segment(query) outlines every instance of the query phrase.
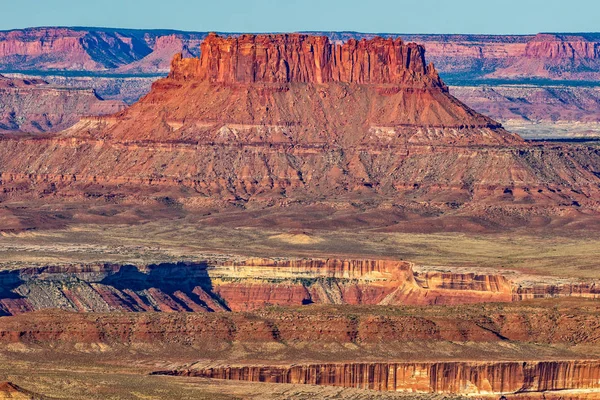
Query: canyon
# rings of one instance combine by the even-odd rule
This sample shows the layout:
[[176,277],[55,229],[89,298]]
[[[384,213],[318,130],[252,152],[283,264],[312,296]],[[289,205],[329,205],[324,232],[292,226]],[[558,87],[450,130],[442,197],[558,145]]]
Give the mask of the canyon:
[[[530,142],[460,101],[460,96],[495,116],[522,122],[579,120],[594,124],[595,91],[586,86],[576,89],[448,86],[445,79],[521,79],[510,66],[527,58],[535,68],[529,75],[546,79],[593,79],[597,53],[594,35],[544,35],[521,37],[430,36],[417,38],[363,37],[353,33],[229,35],[139,31],[40,28],[1,33],[0,69],[11,69],[7,87],[76,96],[78,122],[54,121],[48,133],[23,124],[0,136],[0,353],[4,361],[0,367],[0,392],[59,398],[217,398],[490,398],[593,398],[600,393],[600,324],[597,231],[599,227],[600,149],[592,143]],[[80,71],[94,71],[93,86],[114,96],[101,101]],[[42,92],[34,95],[42,115],[46,104]],[[117,108],[105,116],[98,103]]]

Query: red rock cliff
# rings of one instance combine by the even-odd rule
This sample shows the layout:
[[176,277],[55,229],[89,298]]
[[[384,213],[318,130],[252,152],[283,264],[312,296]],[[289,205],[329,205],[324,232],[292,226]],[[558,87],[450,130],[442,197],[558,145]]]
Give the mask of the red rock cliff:
[[525,51],[525,56],[531,58],[568,59],[600,59],[600,43],[588,40],[583,37],[577,36],[567,36],[548,34],[538,34],[531,40],[527,44]]
[[211,33],[202,44],[200,59],[183,59],[179,56],[174,59],[171,78],[192,78],[222,83],[253,83],[257,82],[280,83],[294,82],[311,83],[342,82],[368,84],[378,84],[382,83],[445,87],[439,77],[433,66],[425,64],[425,51],[423,47],[414,43],[406,44],[400,39],[385,39],[378,37],[371,40],[350,40],[343,44],[334,44],[326,36],[312,36],[300,34],[270,35],[243,35],[239,37],[222,37]]
[[399,391],[464,394],[487,394],[520,393],[583,389],[595,392],[600,391],[600,361],[560,361],[534,362],[450,362],[428,363],[366,363],[344,364],[323,364],[280,366],[240,366],[214,367],[177,371],[171,374],[256,382],[306,384],[371,389],[383,391]]

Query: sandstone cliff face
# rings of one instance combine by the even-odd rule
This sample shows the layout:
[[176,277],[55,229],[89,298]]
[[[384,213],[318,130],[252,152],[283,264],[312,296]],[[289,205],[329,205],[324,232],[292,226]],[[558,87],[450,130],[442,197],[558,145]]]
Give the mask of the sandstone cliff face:
[[586,40],[583,36],[567,35],[537,34],[535,38],[528,42],[525,51],[526,57],[535,58],[562,59],[587,59],[591,60],[600,58],[600,42]]
[[252,366],[238,367],[234,366],[192,369],[172,372],[177,375],[194,376],[255,382],[310,384],[346,387],[354,387],[384,391],[399,391],[435,393],[474,394],[499,394],[537,392],[582,389],[600,392],[600,361],[552,361],[550,362],[502,362],[480,363],[458,362],[423,363],[392,363],[295,365],[287,367],[269,366]]
[[[81,41],[86,33],[73,31],[65,28],[39,28],[25,31],[0,32],[0,49],[1,65],[3,69],[26,69],[31,68],[44,69],[44,65],[49,69],[97,69],[101,67],[98,63],[93,60],[83,47]],[[39,63],[44,57],[47,61]]]
[[123,112],[108,117],[90,118],[59,134],[43,140],[0,140],[0,167],[4,199],[35,198],[39,191],[82,199],[88,185],[97,185],[101,195],[111,196],[115,192],[136,193],[136,202],[146,194],[168,193],[183,204],[207,204],[218,209],[233,204],[242,207],[283,205],[298,201],[305,205],[318,201],[333,201],[345,206],[364,199],[416,209],[416,214],[452,214],[457,218],[484,220],[485,226],[510,226],[528,224],[573,214],[597,212],[600,163],[600,154],[596,148],[536,147],[505,131],[498,123],[471,110],[450,95],[432,67],[425,66],[421,47],[396,40],[379,39],[335,45],[326,38],[301,35],[247,35],[236,38],[222,38],[212,34],[204,43],[205,50],[201,59],[175,57],[171,76],[155,83],[150,94]]
[[259,310],[269,306],[298,306],[314,304],[351,305],[449,305],[494,302],[506,302],[555,297],[575,297],[600,298],[600,286],[595,282],[568,282],[562,283],[539,281],[525,284],[512,281],[503,276],[467,273],[414,273],[412,265],[406,262],[367,260],[272,260],[250,259],[245,262],[219,263],[185,263],[142,266],[122,265],[83,265],[28,268],[0,273],[0,310],[6,316],[47,309],[59,309],[86,313],[118,311],[131,312],[210,312]]
[[25,132],[29,133],[54,132],[67,128],[78,122],[80,118],[84,116],[113,114],[126,108],[122,101],[105,101],[98,97],[92,89],[69,89],[49,85],[44,81],[37,79],[29,79],[7,78],[0,75],[0,132]]
[[496,70],[487,76],[494,78],[517,78],[534,77],[556,79],[583,79],[594,80],[598,78],[598,68],[600,64],[600,37],[591,34],[589,38],[584,35],[538,34],[528,42],[523,55],[510,64]]

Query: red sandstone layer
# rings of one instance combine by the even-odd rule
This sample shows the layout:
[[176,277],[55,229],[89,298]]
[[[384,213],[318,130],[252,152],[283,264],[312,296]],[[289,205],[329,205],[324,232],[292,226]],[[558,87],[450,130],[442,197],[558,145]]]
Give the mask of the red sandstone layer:
[[[201,349],[221,348],[224,344],[235,342],[256,344],[277,343],[297,344],[308,343],[323,345],[334,343],[341,344],[388,344],[392,346],[418,342],[512,343],[516,346],[520,343],[573,346],[594,346],[600,343],[598,305],[593,301],[560,299],[553,301],[536,301],[527,303],[423,307],[407,306],[386,307],[344,306],[315,306],[308,308],[279,308],[240,313],[175,312],[167,313],[69,313],[50,310],[0,318],[0,344],[17,343],[48,346],[101,343],[117,347],[143,344],[192,346]],[[424,360],[432,358],[423,353]]]
[[494,302],[508,302],[551,297],[577,297],[600,298],[600,287],[597,282],[554,282],[541,279],[524,284],[497,274],[414,272],[411,264],[405,262],[364,260],[289,260],[251,259],[245,262],[227,263],[223,265],[204,263],[163,264],[139,267],[123,265],[107,265],[55,266],[8,271],[4,273],[0,282],[0,309],[6,316],[50,308],[82,312],[105,312],[114,311],[137,312],[190,312],[251,311],[274,305],[283,306],[299,306],[313,304],[378,305],[449,305]]
[[503,394],[571,390],[585,390],[600,394],[600,361],[561,361],[539,362],[492,362],[484,363],[462,362],[418,363],[374,363],[294,365],[288,367],[268,366],[233,366],[190,369],[162,373],[168,374],[256,382],[305,384],[372,389],[382,391],[402,391],[422,393],[439,393],[499,395]]
[[118,113],[127,106],[121,101],[106,101],[102,99],[91,89],[76,89],[66,88],[50,85],[39,79],[28,79],[8,78],[0,75],[0,129],[0,133],[15,132],[35,133],[46,132],[56,132],[70,127],[77,123],[83,116],[95,116]]

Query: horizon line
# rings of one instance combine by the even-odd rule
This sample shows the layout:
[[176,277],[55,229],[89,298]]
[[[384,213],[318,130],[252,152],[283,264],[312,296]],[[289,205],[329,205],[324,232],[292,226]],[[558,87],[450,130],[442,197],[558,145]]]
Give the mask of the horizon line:
[[324,29],[318,30],[301,30],[279,31],[232,31],[210,30],[186,30],[171,28],[129,28],[123,27],[64,25],[44,25],[40,26],[31,26],[22,28],[0,29],[0,33],[41,29],[103,30],[110,31],[138,31],[142,32],[157,31],[179,33],[183,33],[206,34],[210,33],[223,34],[278,34],[301,33],[307,34],[316,33],[344,33],[374,35],[400,35],[443,36],[517,36],[521,37],[534,36],[542,34],[567,35],[575,35],[600,34],[600,31],[581,31],[577,32],[573,31],[546,31],[531,33],[448,33],[398,32],[384,31],[374,32],[350,30],[328,30]]

